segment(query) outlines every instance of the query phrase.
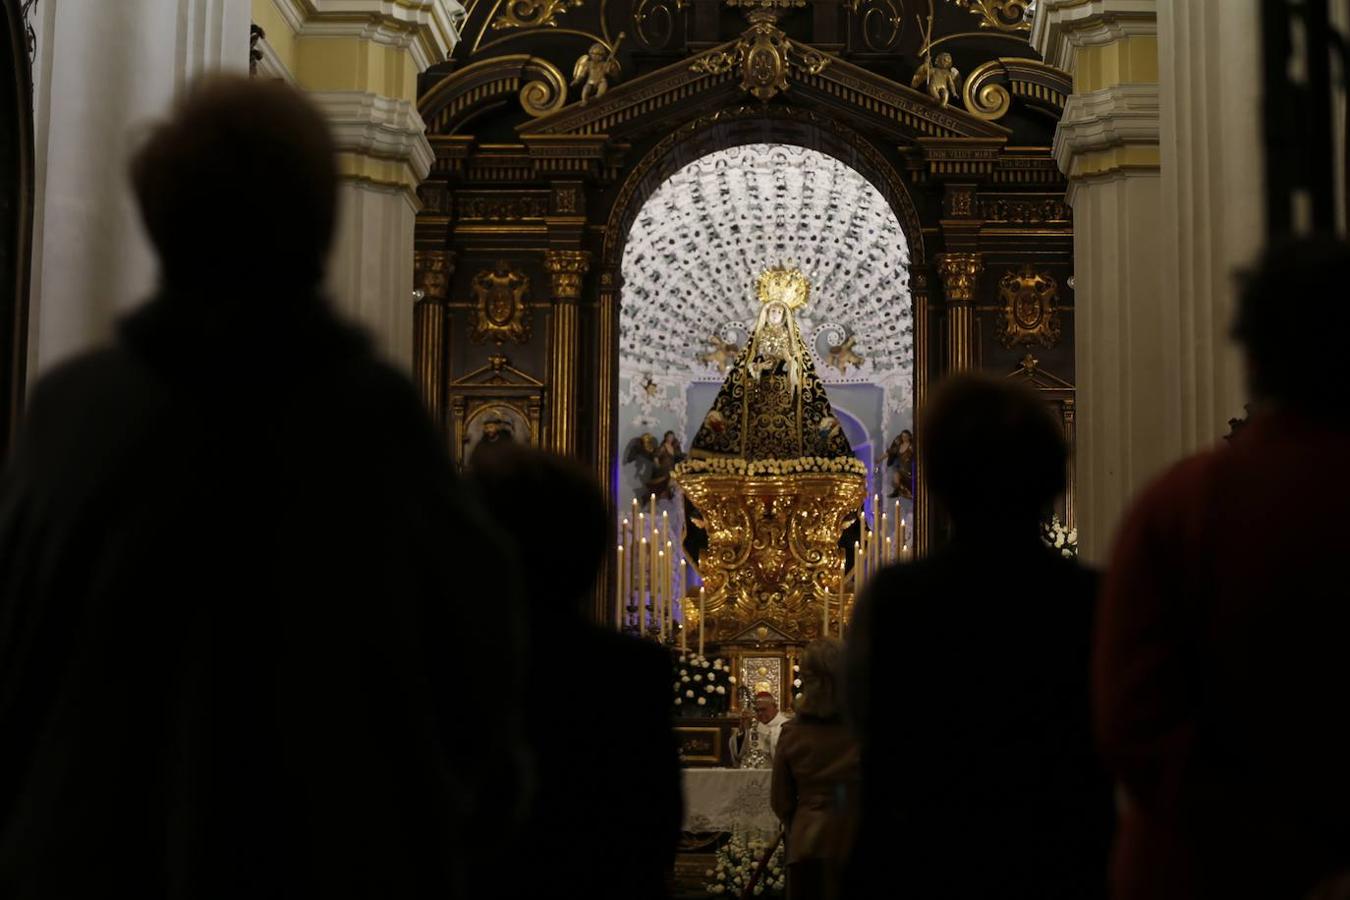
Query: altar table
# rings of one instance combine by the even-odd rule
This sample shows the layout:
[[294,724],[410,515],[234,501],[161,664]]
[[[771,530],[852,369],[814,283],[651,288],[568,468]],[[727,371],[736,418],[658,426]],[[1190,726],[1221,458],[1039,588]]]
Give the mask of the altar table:
[[774,834],[779,830],[779,823],[770,806],[771,769],[685,768],[683,774],[685,813],[683,829],[688,832],[726,832]]

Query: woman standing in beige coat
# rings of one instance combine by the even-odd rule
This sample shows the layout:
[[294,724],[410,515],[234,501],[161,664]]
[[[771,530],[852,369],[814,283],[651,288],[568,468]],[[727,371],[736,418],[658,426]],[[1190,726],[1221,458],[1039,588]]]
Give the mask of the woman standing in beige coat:
[[842,644],[835,639],[821,639],[808,644],[801,662],[802,693],[797,704],[797,716],[784,726],[775,752],[771,796],[773,809],[787,831],[788,900],[813,900],[838,896],[841,870],[849,849],[854,829],[860,750],[844,722],[839,697],[843,671]]

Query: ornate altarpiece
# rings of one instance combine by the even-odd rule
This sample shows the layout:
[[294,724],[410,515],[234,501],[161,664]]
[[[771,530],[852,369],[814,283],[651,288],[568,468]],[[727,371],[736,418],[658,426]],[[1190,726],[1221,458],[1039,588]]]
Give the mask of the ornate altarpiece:
[[[423,74],[419,104],[436,156],[417,222],[417,284],[430,286],[417,300],[415,365],[422,396],[457,448],[477,386],[468,382],[498,355],[532,384],[538,420],[532,436],[543,446],[587,459],[608,488],[615,468],[620,260],[626,235],[645,199],[674,171],[710,151],[755,142],[797,144],[835,156],[872,182],[892,207],[909,243],[915,326],[915,410],[921,412],[929,383],[946,371],[973,368],[1006,375],[1031,348],[1071,393],[1073,376],[1072,227],[1063,178],[1051,153],[1054,131],[1071,84],[1066,74],[1034,58],[1022,0],[792,0],[775,4],[716,0],[521,0],[512,4],[473,0],[454,58]],[[932,13],[931,52],[949,52],[962,78],[958,96],[945,106],[912,83],[925,41],[918,24]],[[613,51],[621,74],[585,103],[563,75],[595,44]],[[524,312],[506,309],[513,295],[505,283],[489,297],[497,322],[481,322],[483,289],[501,262],[528,280]],[[941,538],[942,529],[918,484],[916,538],[920,552]],[[1009,275],[1031,279],[1026,291],[1009,290]],[[505,341],[472,339],[486,328]],[[598,597],[597,616],[603,619],[610,604]],[[1054,284],[1053,314],[1043,286]]]

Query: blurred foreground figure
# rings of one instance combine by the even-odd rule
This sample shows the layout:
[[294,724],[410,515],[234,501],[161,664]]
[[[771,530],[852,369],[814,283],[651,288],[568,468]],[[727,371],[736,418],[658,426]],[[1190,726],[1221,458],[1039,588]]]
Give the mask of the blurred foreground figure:
[[876,895],[874,884],[892,882],[898,895],[935,900],[1088,900],[1104,896],[1111,815],[1109,783],[1093,753],[1089,704],[1089,656],[1096,577],[1042,543],[1041,524],[1064,485],[1066,449],[1058,427],[1038,396],[1000,381],[964,376],[940,385],[925,416],[920,462],[933,496],[950,517],[953,533],[949,545],[915,562],[890,567],[871,582],[860,601],[848,634],[848,707],[862,747],[862,830],[849,877],[849,897],[868,900]]
[[[123,895],[172,898],[463,897],[477,831],[501,836],[498,809],[511,810],[517,735],[516,618],[505,550],[454,482],[441,445],[405,379],[373,358],[363,337],[337,321],[318,292],[335,216],[334,150],[323,120],[298,94],[275,83],[224,78],[200,83],[131,161],[132,183],[163,274],[158,295],[120,324],[113,347],[69,361],[37,384],[19,445],[0,486],[0,896],[11,899]],[[473,689],[468,674],[491,672],[492,690]],[[475,579],[491,576],[492,592],[475,591]]]
[[[596,481],[574,461],[504,442],[474,455],[473,478],[505,532],[516,541],[524,564],[530,644],[526,730],[535,766],[534,798],[521,844],[502,865],[509,896],[525,900],[572,896],[595,900],[658,900],[668,896],[682,817],[681,773],[671,718],[671,658],[653,643],[621,635],[591,622],[596,576],[613,527]],[[526,514],[544,497],[567,518],[562,527],[542,532],[536,517]]]
[[1098,628],[1094,676],[1100,744],[1123,790],[1121,828],[1113,862],[1114,895],[1119,898],[1300,898],[1350,865],[1350,738],[1345,711],[1350,675],[1350,610],[1343,563],[1350,507],[1350,398],[1341,344],[1350,321],[1343,289],[1350,280],[1350,246],[1330,239],[1311,239],[1272,249],[1243,285],[1236,328],[1259,409],[1228,445],[1183,461],[1140,495],[1119,533]]

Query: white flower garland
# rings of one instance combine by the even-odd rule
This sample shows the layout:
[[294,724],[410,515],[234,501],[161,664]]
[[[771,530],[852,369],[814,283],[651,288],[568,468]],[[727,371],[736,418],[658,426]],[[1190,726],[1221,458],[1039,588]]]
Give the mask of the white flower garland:
[[855,457],[833,458],[811,456],[788,459],[774,459],[748,460],[740,458],[705,458],[689,459],[677,465],[673,471],[677,479],[682,475],[703,474],[723,474],[749,476],[809,474],[854,474],[866,476],[868,471],[865,463]]

